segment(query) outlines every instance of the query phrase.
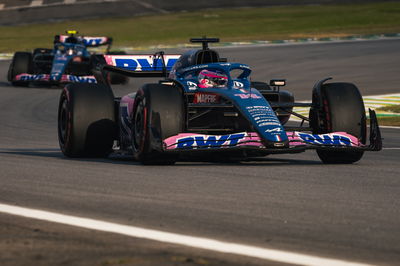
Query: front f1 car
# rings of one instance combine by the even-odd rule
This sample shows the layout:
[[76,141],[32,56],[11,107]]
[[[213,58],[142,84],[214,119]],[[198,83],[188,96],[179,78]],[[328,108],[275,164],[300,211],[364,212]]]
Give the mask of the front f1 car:
[[[218,42],[218,39],[191,39],[204,45],[202,49],[188,51],[182,55],[165,55],[161,52],[155,55],[108,56],[106,65],[100,67],[102,72],[97,73],[98,84],[72,84],[65,87],[60,97],[58,127],[60,147],[64,154],[71,157],[92,156],[107,156],[118,146],[117,151],[132,154],[134,158],[145,164],[170,164],[182,159],[187,159],[193,156],[212,156],[244,158],[273,154],[302,152],[308,149],[315,149],[323,163],[353,163],[359,161],[365,151],[378,151],[383,147],[375,112],[370,109],[370,124],[369,143],[367,143],[366,115],[362,98],[356,86],[350,83],[332,83],[325,79],[317,83],[312,90],[312,103],[296,103],[291,93],[280,88],[285,85],[285,80],[271,80],[270,83],[250,81],[251,68],[245,64],[228,62],[215,51],[208,48],[208,42]],[[157,83],[145,84],[135,92],[116,99],[105,77],[107,72],[114,72],[132,77],[165,77]],[[294,112],[292,108],[310,106],[310,116],[306,117]],[[290,116],[298,116],[302,121],[298,126],[288,125]]]
[[67,31],[68,35],[56,35],[54,41],[54,49],[40,48],[35,49],[33,53],[27,52],[16,52],[14,55],[8,71],[8,80],[15,86],[27,86],[32,83],[43,85],[47,84],[54,85],[69,83],[97,83],[92,71],[92,55],[87,48],[107,45],[106,52],[109,52],[112,41],[110,37],[90,37],[76,36],[76,31]]

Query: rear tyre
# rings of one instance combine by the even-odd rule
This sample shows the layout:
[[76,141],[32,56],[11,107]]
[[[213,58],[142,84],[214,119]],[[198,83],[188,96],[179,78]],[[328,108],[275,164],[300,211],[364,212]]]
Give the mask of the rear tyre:
[[183,123],[184,119],[183,112],[183,98],[179,89],[175,87],[159,84],[146,84],[136,94],[133,113],[132,130],[132,145],[135,159],[144,164],[174,164],[178,158],[177,155],[165,153],[163,150],[163,140],[171,136],[179,134],[183,131]]
[[63,154],[69,157],[106,157],[112,150],[113,142],[116,138],[117,133],[115,119],[114,96],[111,90],[108,86],[100,84],[69,84],[63,90],[60,97],[58,113],[58,130],[59,144]]
[[[366,119],[364,105],[362,97],[357,87],[350,83],[329,83],[322,85],[320,92],[321,96],[317,95],[315,90],[313,94],[313,107],[310,111],[310,124],[313,129],[313,133],[320,134],[334,132],[345,132],[358,138],[364,145],[366,141]],[[350,164],[359,161],[363,155],[363,151],[334,151],[317,149],[317,153],[322,162],[332,164]],[[321,106],[320,110],[316,110],[315,106]]]
[[14,55],[8,71],[8,79],[12,84],[14,86],[28,86],[30,82],[24,81],[15,81],[14,79],[17,75],[25,73],[31,74],[33,71],[32,54],[28,52],[16,52]]

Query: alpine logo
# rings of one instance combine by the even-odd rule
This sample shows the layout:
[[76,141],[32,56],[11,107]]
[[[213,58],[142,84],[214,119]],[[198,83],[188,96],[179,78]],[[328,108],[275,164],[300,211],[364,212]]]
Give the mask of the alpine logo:
[[275,128],[271,129],[268,129],[264,131],[268,133],[277,132],[283,132],[282,128],[278,127]]
[[232,146],[237,145],[239,141],[245,137],[245,133],[239,133],[235,134],[225,135],[220,136],[206,135],[196,135],[177,139],[177,148],[180,149],[207,148],[220,148],[224,146]]

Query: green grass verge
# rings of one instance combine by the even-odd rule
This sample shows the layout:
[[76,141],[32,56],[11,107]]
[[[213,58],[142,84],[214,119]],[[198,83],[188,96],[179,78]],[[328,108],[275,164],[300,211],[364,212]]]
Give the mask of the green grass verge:
[[379,117],[378,120],[378,124],[381,126],[399,126],[400,128],[400,116],[396,116],[398,117]]
[[[380,125],[391,126],[400,126],[400,116],[389,116],[389,115],[385,117],[378,117],[378,122]],[[379,108],[378,107],[376,111],[379,113],[379,111],[383,111],[393,113],[400,114],[400,105],[387,105],[389,106],[384,106]]]
[[294,6],[259,8],[222,9],[138,17],[128,18],[108,18],[28,25],[0,27],[0,52],[11,52],[19,50],[30,50],[37,47],[51,47],[53,36],[62,33],[67,29],[76,29],[85,35],[106,35],[114,38],[116,46],[144,46],[148,45],[186,43],[190,37],[196,37],[206,35],[212,37],[219,37],[224,41],[269,40],[321,37],[340,37],[358,34],[400,33],[400,2],[385,2],[379,3],[332,5],[312,6]]
[[382,106],[384,107],[377,108],[377,110],[385,111],[393,113],[400,113],[400,105],[388,105],[386,106]]

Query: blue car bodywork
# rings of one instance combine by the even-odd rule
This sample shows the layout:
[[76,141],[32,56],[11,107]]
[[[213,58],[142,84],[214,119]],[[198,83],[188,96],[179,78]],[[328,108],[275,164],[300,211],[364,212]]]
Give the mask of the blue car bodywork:
[[[175,80],[180,83],[185,90],[185,93],[211,93],[219,95],[232,102],[236,107],[252,124],[254,129],[263,139],[268,140],[269,145],[280,147],[287,145],[288,139],[285,131],[279,120],[269,103],[258,90],[252,87],[249,78],[251,71],[250,67],[246,64],[234,63],[227,63],[212,63],[193,66],[181,69],[175,73]],[[197,86],[198,80],[197,75],[203,69],[220,71],[225,74],[228,78],[227,86],[223,88],[201,88]],[[239,71],[240,75],[234,77],[230,74],[234,71]],[[189,76],[192,78],[187,78]]]
[[[273,80],[268,83],[250,81],[251,69],[247,64],[229,62],[215,51],[208,48],[208,42],[217,42],[217,39],[191,39],[191,41],[203,43],[203,49],[196,49],[187,51],[181,55],[165,55],[162,51],[152,55],[104,55],[104,64],[98,64],[94,71],[98,84],[79,84],[65,87],[60,99],[59,124],[59,138],[62,151],[68,156],[80,156],[86,153],[109,154],[114,142],[114,150],[128,154],[145,164],[169,164],[188,156],[205,156],[210,157],[222,153],[235,158],[245,158],[264,155],[302,152],[308,149],[315,149],[324,163],[353,163],[361,159],[364,151],[377,151],[382,149],[382,141],[375,113],[370,109],[370,121],[369,146],[366,142],[366,121],[364,105],[357,87],[350,83],[325,83],[328,79],[321,80],[314,85],[311,103],[296,103],[292,94],[280,88],[285,85],[285,79]],[[68,138],[74,134],[64,134],[75,121],[68,120],[71,102],[76,100],[88,102],[92,109],[80,111],[92,115],[94,124],[104,120],[97,117],[98,111],[105,105],[114,107],[108,109],[108,124],[104,126],[105,132],[111,132],[102,139],[94,135],[90,143],[94,147],[101,147],[101,151],[93,150],[85,150],[87,146],[73,146],[74,142]],[[115,97],[106,76],[110,72],[130,77],[164,77],[156,83],[146,83],[137,90],[122,97]],[[83,88],[89,92],[78,99],[70,99],[71,92]],[[310,116],[306,117],[293,111],[295,107],[310,107]],[[301,120],[300,125],[288,123],[291,114]],[[90,91],[102,91],[96,96],[98,103],[93,103]],[[335,119],[345,126],[338,126],[331,121]],[[93,125],[80,123],[87,129]],[[341,106],[344,98],[348,104]],[[208,82],[215,77],[215,83]],[[86,133],[79,138],[86,138]],[[71,153],[75,150],[83,152]],[[209,75],[207,81],[204,75]]]
[[[96,47],[102,45],[108,45],[107,52],[113,39],[106,37],[86,37],[62,35],[55,35],[54,49],[46,49],[38,48],[34,50],[33,54],[25,53],[25,58],[31,58],[21,62],[18,62],[21,52],[16,53],[10,66],[9,75],[9,80],[14,84],[27,85],[30,83],[34,83],[54,85],[69,83],[96,83],[96,79],[92,74],[92,64],[91,59],[92,53],[88,51],[88,47]],[[26,67],[16,69],[15,65],[20,65],[25,63]]]

